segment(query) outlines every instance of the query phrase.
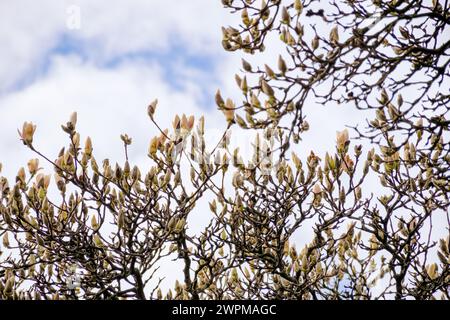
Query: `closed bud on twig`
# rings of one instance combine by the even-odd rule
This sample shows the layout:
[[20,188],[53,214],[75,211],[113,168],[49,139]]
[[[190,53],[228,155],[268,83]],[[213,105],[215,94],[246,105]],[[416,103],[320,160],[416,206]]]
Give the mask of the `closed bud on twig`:
[[2,242],[4,247],[6,248],[10,248],[10,245],[8,233],[7,232],[3,235]]
[[247,128],[247,125],[244,119],[237,114],[235,116],[237,124],[242,128]]
[[232,182],[233,186],[236,188],[240,188],[243,184],[244,183],[242,175],[238,172],[236,172],[233,177]]
[[92,215],[91,222],[91,227],[95,230],[97,230],[99,228],[99,224],[98,223],[95,215]]
[[398,118],[400,114],[400,113],[397,109],[392,103],[388,103],[388,112],[390,117],[392,121],[396,121]]
[[293,151],[292,153],[292,159],[297,170],[300,170],[302,166],[301,160],[298,157]]
[[436,263],[432,263],[431,265],[427,266],[426,271],[428,275],[432,280],[436,279],[438,275],[437,271],[437,267],[438,268]]
[[334,27],[333,27],[330,33],[329,39],[331,43],[336,44],[339,42],[339,38],[338,27],[336,26]]
[[204,133],[205,125],[205,121],[204,116],[201,116],[198,122],[197,126],[197,130],[200,135],[203,135]]
[[220,90],[217,90],[217,91],[215,95],[215,101],[217,105],[219,108],[219,109],[223,108],[225,104],[220,92]]
[[80,135],[79,133],[75,133],[72,138],[72,142],[76,149],[77,148],[79,147],[80,139]]
[[418,139],[419,140],[421,140],[423,133],[423,120],[424,119],[420,118],[416,121],[415,125],[416,127],[416,131]]
[[138,167],[136,166],[134,166],[131,173],[132,177],[133,180],[136,181],[140,179],[141,177],[141,173]]
[[359,186],[355,188],[355,196],[357,200],[360,200],[362,196],[361,187],[360,188]]
[[286,73],[287,69],[286,63],[282,57],[283,56],[279,55],[278,62],[278,67],[282,74],[284,75]]
[[281,17],[281,22],[287,24],[291,23],[290,22],[290,16],[288,11],[286,7],[284,7],[282,8]]
[[93,237],[93,239],[95,246],[100,247],[100,248],[104,247],[104,244],[101,239],[99,235],[99,234],[96,233]]
[[382,105],[384,105],[389,101],[389,97],[385,89],[383,88],[381,92],[381,95],[379,101]]
[[73,112],[70,117],[70,121],[69,122],[73,127],[74,129],[77,123],[77,112]]
[[150,103],[147,109],[148,117],[149,115],[150,119],[153,119],[154,113],[155,113],[158,101],[158,99],[156,99]]
[[295,10],[299,13],[297,14],[301,14],[301,13],[303,9],[303,5],[301,1],[302,0],[295,0],[294,5]]
[[322,191],[320,184],[316,183],[313,188],[313,190],[312,190],[315,195],[317,195],[321,193]]
[[244,59],[242,59],[242,66],[245,71],[250,72],[251,72],[252,68],[251,64],[247,61]]
[[22,131],[23,132],[19,132],[19,134],[23,141],[25,145],[31,145],[33,141],[33,136],[35,132],[36,128],[36,125],[32,125],[34,124],[31,122],[30,123],[26,122],[23,124]]
[[260,108],[261,106],[261,104],[258,98],[255,94],[251,93],[251,103],[252,107]]
[[385,175],[381,175],[383,176],[380,176],[380,182],[382,186],[387,187],[387,181]]
[[168,229],[170,232],[173,231],[173,230],[175,227],[177,223],[177,219],[175,217],[171,217],[169,221],[168,222],[168,226],[167,224]]
[[341,165],[341,167],[346,173],[350,175],[353,171],[354,167],[354,163],[350,156],[347,153],[344,158],[344,160]]
[[347,148],[349,143],[349,134],[347,129],[343,129],[345,130],[336,133],[336,140],[338,151],[342,152],[346,151]]
[[21,167],[18,172],[17,174],[16,181],[19,181],[23,183],[25,182],[26,176],[25,171],[23,167]]
[[188,128],[188,122],[187,118],[185,114],[183,114],[181,118],[180,127],[182,129],[187,130]]
[[43,245],[45,244],[43,240],[39,235],[37,231],[35,234],[36,243],[40,246],[45,246]]
[[399,108],[403,105],[403,98],[401,94],[399,94],[397,98],[397,104]]
[[162,288],[158,288],[157,293],[157,298],[158,300],[162,300],[163,297],[161,289]]
[[38,188],[40,188],[47,189],[49,185],[51,176],[49,175],[45,175],[41,173],[36,176],[36,184]]
[[344,204],[346,199],[346,195],[344,187],[343,186],[340,190],[339,195],[339,199],[342,204]]
[[234,112],[235,106],[233,102],[229,97],[226,101],[226,104],[224,109],[223,109],[227,122],[233,122],[234,120]]
[[407,29],[401,26],[400,25],[399,30],[403,38],[407,40],[407,39],[411,38],[410,37],[409,33]]
[[178,220],[178,222],[177,222],[173,231],[176,233],[180,233],[184,228],[186,223],[186,221],[183,217],[182,219]]
[[248,91],[248,86],[247,79],[244,75],[244,77],[241,82],[240,88],[243,92],[246,95]]
[[247,26],[250,24],[250,21],[247,10],[248,9],[244,8],[241,13],[242,22]]
[[214,164],[219,165],[223,164],[222,163],[222,160],[221,155],[219,151],[217,151],[214,157]]
[[265,67],[265,71],[268,76],[273,79],[277,77],[276,76],[273,70],[266,64],[264,65]]
[[87,137],[85,143],[84,153],[88,156],[91,156],[92,154],[93,147],[92,146],[92,141],[90,137]]
[[55,182],[57,186],[57,187],[61,192],[65,192],[65,183],[63,179],[59,174],[55,173],[54,176]]
[[171,178],[171,172],[169,169],[164,176],[163,180],[164,184],[165,185],[166,185],[170,182]]
[[180,117],[177,115],[176,115],[172,123],[172,125],[175,130],[179,129],[181,124]]
[[14,276],[10,276],[7,280],[3,292],[6,296],[12,296],[13,292],[14,282]]
[[382,123],[386,122],[387,120],[385,113],[383,108],[378,108],[376,111],[376,117],[379,122]]
[[274,91],[272,87],[263,79],[261,81],[261,88],[264,94],[265,94],[270,97],[273,97],[274,95]]
[[181,119],[181,129],[189,131],[191,131],[194,126],[194,120],[195,120],[194,116],[190,116],[188,119],[183,113],[183,117]]
[[156,155],[158,149],[159,143],[158,143],[159,141],[157,137],[153,137],[150,142],[149,149],[149,154],[152,158],[153,157]]
[[215,198],[210,204],[209,202],[210,210],[215,213],[216,213],[217,207],[217,206]]
[[317,49],[319,45],[319,38],[316,36],[315,36],[312,41],[311,44],[313,51]]

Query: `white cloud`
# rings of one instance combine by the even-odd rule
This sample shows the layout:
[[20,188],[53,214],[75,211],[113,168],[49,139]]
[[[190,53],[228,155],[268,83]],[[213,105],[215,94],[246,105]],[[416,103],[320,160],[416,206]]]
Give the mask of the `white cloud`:
[[30,71],[30,67],[37,63],[42,59],[44,52],[55,44],[55,26],[63,24],[63,16],[54,14],[50,10],[52,1],[43,1],[35,2],[30,6],[31,1],[19,1],[10,2],[0,1],[0,41],[2,44],[2,49],[0,63],[0,93],[20,79],[24,73]]
[[[167,126],[176,113],[194,114],[199,115],[207,111],[199,108],[195,96],[198,89],[193,83],[187,91],[176,91],[164,80],[160,66],[137,61],[127,62],[113,69],[98,69],[94,65],[82,62],[76,56],[57,56],[52,61],[52,66],[46,77],[23,90],[9,94],[0,100],[1,115],[4,122],[0,129],[0,133],[3,138],[0,142],[1,158],[7,164],[16,166],[19,159],[17,152],[5,152],[14,144],[20,146],[16,130],[25,121],[32,121],[38,125],[34,141],[47,154],[55,154],[66,137],[59,126],[67,121],[71,111],[78,111],[79,129],[84,135],[93,136],[96,150],[103,156],[120,158],[122,149],[119,135],[126,132],[135,139],[131,151],[141,152],[147,148],[147,144],[152,134],[157,132],[152,128],[146,113],[146,107],[151,100],[158,98],[160,102],[158,106],[157,119]],[[221,116],[217,111],[211,118]],[[21,154],[20,148],[15,150]]]
[[[125,3],[102,0],[93,2],[85,0],[72,1],[68,0],[59,1],[45,0],[39,1],[20,0],[12,2],[0,2],[0,41],[2,45],[0,64],[0,94],[32,74],[37,72],[36,67],[41,65],[51,50],[61,45],[60,41],[64,38],[73,40],[86,51],[87,58],[99,62],[126,54],[141,52],[166,52],[175,46],[187,52],[217,55],[222,52],[220,44],[220,27],[233,17],[225,14],[219,2],[200,0],[171,2],[161,1],[130,0]],[[67,9],[77,5],[80,9],[81,28],[72,30],[67,27],[67,23],[73,14]]]

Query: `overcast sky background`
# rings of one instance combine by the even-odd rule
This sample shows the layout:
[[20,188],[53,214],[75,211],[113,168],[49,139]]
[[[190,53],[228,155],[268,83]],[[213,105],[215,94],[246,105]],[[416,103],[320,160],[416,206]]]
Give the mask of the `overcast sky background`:
[[[54,159],[61,147],[67,144],[67,135],[62,132],[60,125],[67,122],[72,111],[78,111],[78,128],[83,142],[86,136],[92,136],[96,159],[110,158],[112,162],[125,160],[120,135],[127,132],[134,140],[130,150],[130,161],[144,167],[150,165],[146,156],[149,141],[156,132],[146,114],[147,104],[157,97],[159,101],[156,118],[162,127],[168,127],[175,114],[205,115],[208,134],[214,141],[226,126],[222,113],[215,108],[214,92],[220,87],[224,97],[232,97],[238,103],[242,97],[234,82],[234,73],[240,73],[242,52],[224,52],[221,43],[221,26],[235,25],[238,18],[223,8],[220,0],[165,1],[161,0],[93,1],[16,0],[0,2],[0,147],[0,161],[3,165],[3,174],[13,181],[16,171],[35,155],[20,142],[17,130],[26,121],[31,121],[37,125],[34,142],[37,149]],[[363,115],[343,106],[329,108],[319,105],[311,105],[306,108],[311,129],[296,150],[300,155],[307,155],[312,148],[320,155],[334,149],[336,131],[361,120]],[[252,57],[244,56],[251,62],[267,63],[275,68],[280,48],[271,46],[276,40],[277,34],[268,40],[266,53]],[[237,131],[233,138],[239,141],[241,149],[251,148],[247,135]],[[80,12],[79,29],[72,19]],[[207,210],[207,204],[199,207],[199,211]]]

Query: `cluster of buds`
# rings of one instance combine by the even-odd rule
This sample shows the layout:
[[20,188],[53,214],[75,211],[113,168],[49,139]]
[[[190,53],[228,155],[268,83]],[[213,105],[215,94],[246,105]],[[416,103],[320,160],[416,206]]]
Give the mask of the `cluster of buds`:
[[185,135],[191,131],[193,127],[195,118],[192,115],[188,118],[184,113],[181,118],[177,115],[176,115],[174,120],[172,124],[174,129],[176,133],[181,133],[181,135]]
[[45,175],[41,173],[36,176],[36,186],[38,189],[42,188],[46,190],[48,189],[50,182],[51,175]]
[[168,223],[167,226],[169,232],[177,234],[183,231],[186,225],[186,220],[183,218],[175,217],[175,216],[171,218]]

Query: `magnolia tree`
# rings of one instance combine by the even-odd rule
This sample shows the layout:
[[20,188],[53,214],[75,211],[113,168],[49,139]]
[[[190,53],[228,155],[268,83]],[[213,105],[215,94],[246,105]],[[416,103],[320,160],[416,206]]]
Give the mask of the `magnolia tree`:
[[[95,158],[93,143],[89,137],[81,141],[75,112],[62,128],[68,136],[68,143],[56,157],[42,154],[33,142],[36,126],[26,122],[20,132],[21,141],[38,157],[28,162],[27,168],[20,168],[14,181],[0,177],[0,234],[3,239],[0,260],[0,298],[7,299],[409,299],[450,299],[449,168],[450,39],[450,3],[442,0],[347,1],[289,0],[222,0],[223,6],[242,18],[241,24],[222,28],[224,50],[257,54],[265,49],[271,35],[279,36],[278,47],[283,49],[276,66],[252,64],[243,59],[241,72],[235,78],[243,99],[235,102],[216,93],[217,107],[223,111],[228,128],[212,147],[205,143],[205,119],[184,115],[175,117],[170,129],[162,129],[156,120],[157,100],[148,106],[149,122],[161,132],[150,140],[148,154],[152,167],[144,171],[128,161],[118,164]],[[336,133],[336,148],[323,155],[310,152],[300,156],[294,152],[308,126],[305,104],[323,103],[330,107],[343,104],[370,115],[365,123]],[[252,158],[244,161],[239,151],[230,147],[230,130],[234,126],[255,134]],[[159,266],[168,258],[182,266],[182,272],[172,289],[162,290]],[[209,223],[200,233],[191,232],[191,215],[201,199],[207,199],[211,213]],[[45,160],[54,167],[54,173],[44,172],[38,164]],[[126,155],[132,138],[122,135]],[[50,183],[57,187],[60,195],[48,193]],[[296,241],[299,234],[305,235],[306,243]]]

